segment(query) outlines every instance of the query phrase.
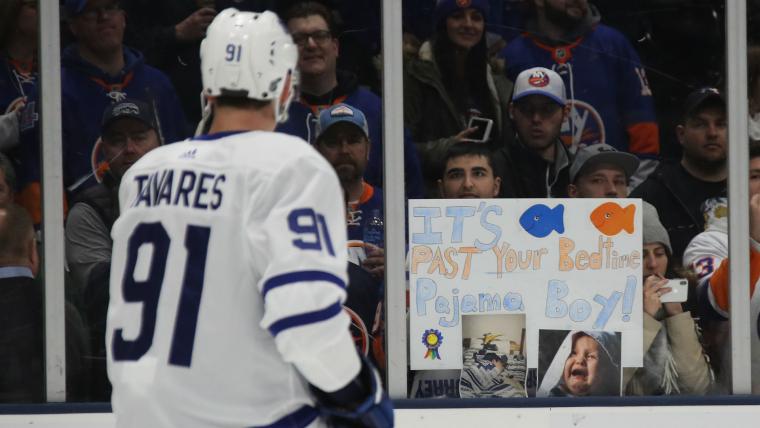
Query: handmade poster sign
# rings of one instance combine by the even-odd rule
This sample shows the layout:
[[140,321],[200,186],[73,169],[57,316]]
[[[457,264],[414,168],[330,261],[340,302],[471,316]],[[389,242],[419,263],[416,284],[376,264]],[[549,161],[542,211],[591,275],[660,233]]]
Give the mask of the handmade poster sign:
[[622,346],[622,367],[636,367],[642,365],[642,241],[641,204],[639,199],[510,199],[442,200],[410,200],[409,213],[410,341],[410,360],[412,370],[463,368],[462,315],[525,314],[527,332],[525,350],[528,368],[538,367],[538,330],[581,330],[619,332]]

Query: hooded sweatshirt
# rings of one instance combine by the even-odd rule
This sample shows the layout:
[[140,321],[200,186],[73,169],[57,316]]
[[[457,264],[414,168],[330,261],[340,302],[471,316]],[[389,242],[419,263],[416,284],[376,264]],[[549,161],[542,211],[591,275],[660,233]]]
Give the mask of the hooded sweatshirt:
[[124,46],[124,68],[115,76],[111,76],[84,60],[79,54],[77,44],[65,48],[62,57],[62,74],[63,154],[64,184],[72,196],[97,182],[91,177],[75,188],[68,188],[94,171],[91,159],[98,158],[98,153],[94,153],[95,144],[100,135],[103,112],[109,104],[128,98],[137,98],[155,106],[160,126],[160,136],[163,142],[168,143],[178,141],[187,137],[189,127],[176,93],[169,79],[160,71],[145,64],[142,54],[138,51]]

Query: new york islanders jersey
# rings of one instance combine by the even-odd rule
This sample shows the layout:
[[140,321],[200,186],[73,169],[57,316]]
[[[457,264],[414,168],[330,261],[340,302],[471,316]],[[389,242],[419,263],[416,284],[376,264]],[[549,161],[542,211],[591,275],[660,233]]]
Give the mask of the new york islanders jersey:
[[131,167],[122,179],[119,195],[121,215],[112,228],[113,250],[107,330],[108,374],[113,386],[112,403],[119,427],[217,427],[302,426],[321,425],[306,382],[330,393],[346,385],[359,372],[360,362],[348,330],[349,318],[340,308],[346,297],[346,226],[340,185],[332,167],[310,146],[300,138],[260,131],[239,133],[221,133],[157,148]]
[[[724,217],[720,227],[709,227],[706,231],[699,234],[691,241],[684,254],[684,265],[693,268],[699,279],[698,292],[700,300],[704,301],[708,313],[704,315],[728,319],[730,315],[729,300],[729,270],[727,221]],[[760,394],[760,293],[756,292],[757,284],[760,279],[760,243],[750,239],[750,282],[749,286],[750,304],[750,338],[751,350],[752,394]]]
[[571,106],[570,116],[563,125],[562,139],[572,152],[585,146],[601,143],[609,144],[619,150],[650,158],[659,155],[659,134],[652,97],[644,69],[634,48],[620,32],[599,23],[571,43],[552,47],[527,33],[511,41],[502,52],[507,64],[507,76],[513,81],[522,70],[538,66],[552,69],[562,76],[567,90],[566,95]]

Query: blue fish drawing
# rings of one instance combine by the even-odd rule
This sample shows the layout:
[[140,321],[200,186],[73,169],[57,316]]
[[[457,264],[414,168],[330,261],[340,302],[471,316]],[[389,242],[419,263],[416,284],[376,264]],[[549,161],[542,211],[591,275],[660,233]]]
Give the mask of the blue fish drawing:
[[543,204],[535,204],[526,210],[521,216],[519,220],[520,224],[526,232],[536,237],[541,238],[548,236],[553,230],[560,234],[564,233],[564,222],[563,218],[564,212],[564,205],[560,204],[553,209]]

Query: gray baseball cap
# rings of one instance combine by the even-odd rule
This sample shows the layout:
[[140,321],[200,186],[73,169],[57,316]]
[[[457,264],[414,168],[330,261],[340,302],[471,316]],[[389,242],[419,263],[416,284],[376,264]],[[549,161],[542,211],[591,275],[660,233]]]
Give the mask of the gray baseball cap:
[[637,171],[640,162],[637,157],[628,153],[619,151],[607,144],[596,144],[584,147],[577,152],[569,171],[570,182],[574,183],[579,175],[584,170],[599,164],[610,164],[618,166],[623,169],[628,180]]

